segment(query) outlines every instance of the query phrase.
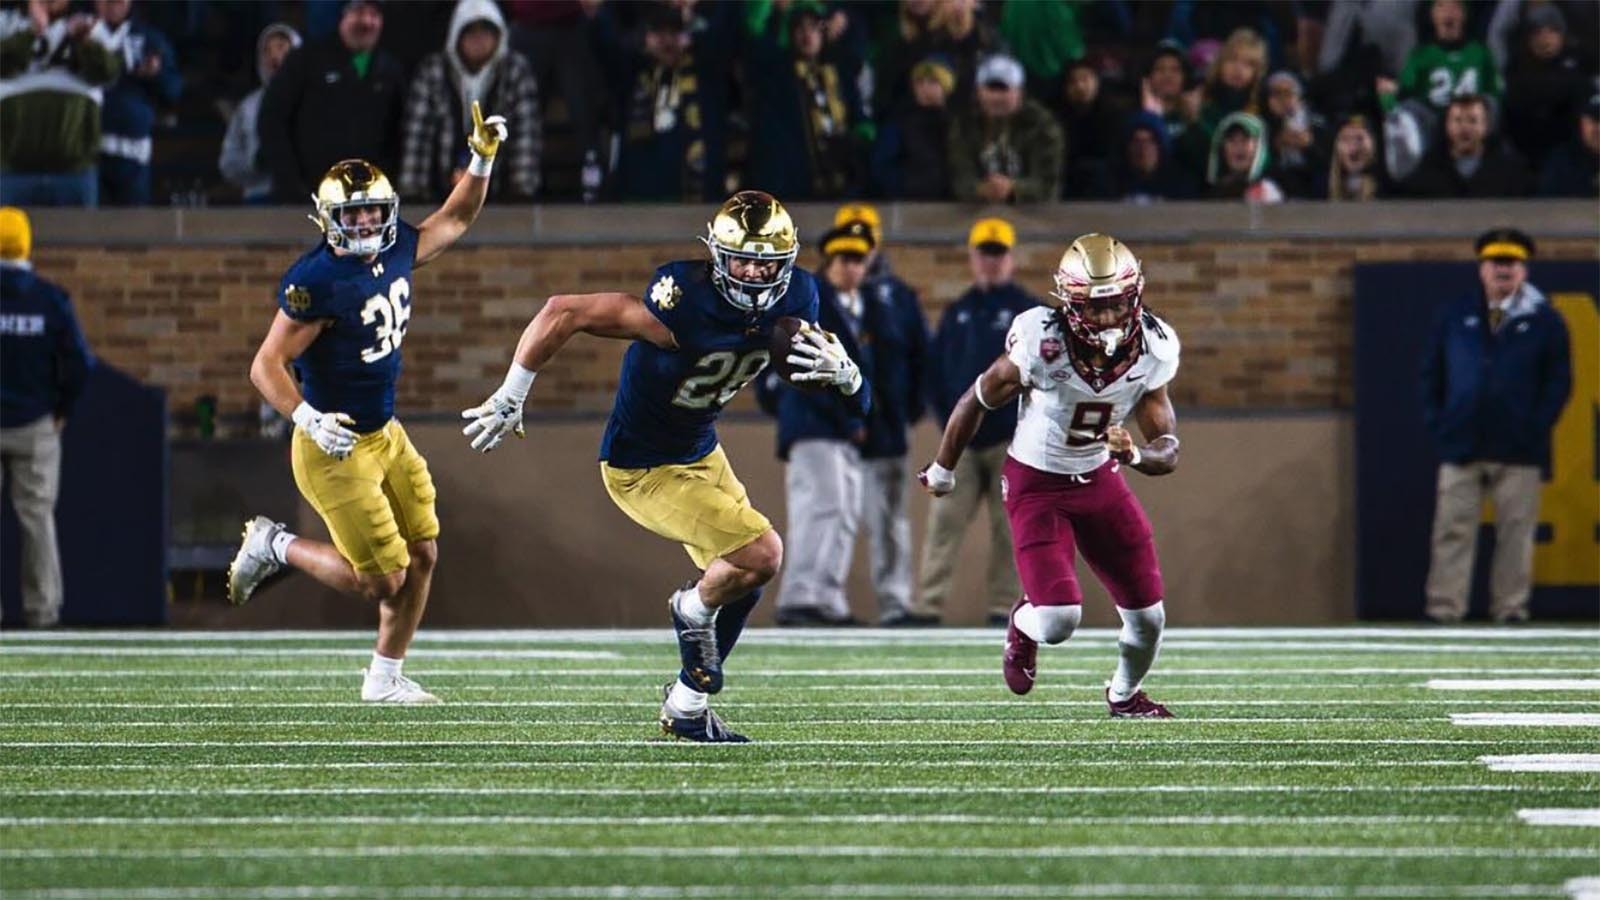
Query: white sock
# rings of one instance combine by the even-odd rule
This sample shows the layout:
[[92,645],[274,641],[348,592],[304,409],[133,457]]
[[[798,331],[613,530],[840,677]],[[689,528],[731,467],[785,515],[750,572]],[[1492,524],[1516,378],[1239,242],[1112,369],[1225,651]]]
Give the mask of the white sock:
[[1121,702],[1130,698],[1139,690],[1141,682],[1152,666],[1158,653],[1165,622],[1164,603],[1158,602],[1152,606],[1137,610],[1117,609],[1124,624],[1118,638],[1119,662],[1110,687],[1109,696],[1112,701]]
[[374,652],[368,671],[368,678],[391,678],[400,676],[404,659],[392,659]]
[[678,614],[690,624],[702,627],[708,626],[714,621],[716,610],[705,605],[701,599],[697,585],[678,593],[675,603]]
[[688,715],[693,715],[704,711],[708,704],[708,695],[702,692],[697,691],[683,684],[681,680],[674,680],[672,687],[667,699],[667,705],[671,710]]
[[1044,630],[1038,614],[1038,609],[1030,603],[1025,603],[1014,612],[1012,620],[1018,630],[1036,642],[1044,642]]
[[271,542],[271,552],[276,561],[280,564],[287,564],[287,551],[290,543],[296,539],[295,535],[284,530],[274,536]]

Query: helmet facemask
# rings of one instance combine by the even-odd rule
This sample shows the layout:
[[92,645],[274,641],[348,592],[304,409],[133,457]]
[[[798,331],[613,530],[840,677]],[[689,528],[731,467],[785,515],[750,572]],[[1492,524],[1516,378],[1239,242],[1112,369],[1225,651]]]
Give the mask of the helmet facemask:
[[[328,243],[332,246],[360,256],[374,255],[386,251],[396,243],[398,234],[398,197],[371,198],[359,195],[346,201],[326,204],[322,208],[322,217]],[[377,207],[383,209],[383,215],[378,223],[367,225],[346,223],[346,213],[368,207]]]
[[1076,241],[1064,256],[1054,276],[1055,290],[1051,293],[1070,334],[1079,344],[1095,351],[1109,360],[1127,356],[1140,337],[1144,279],[1141,265],[1128,249],[1114,239],[1101,235],[1088,235]]
[[[722,246],[710,236],[702,239],[710,250],[712,258],[712,280],[719,292],[729,303],[742,310],[757,315],[775,306],[786,292],[797,256],[797,247],[786,251],[736,250]],[[772,277],[754,279],[736,277],[732,271],[733,260],[779,263]]]

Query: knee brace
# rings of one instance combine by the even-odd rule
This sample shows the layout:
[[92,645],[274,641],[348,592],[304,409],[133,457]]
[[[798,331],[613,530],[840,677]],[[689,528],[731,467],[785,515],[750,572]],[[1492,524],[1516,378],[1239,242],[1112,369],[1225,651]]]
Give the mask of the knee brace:
[[1082,609],[1080,604],[1058,606],[1035,606],[1044,642],[1051,645],[1063,643],[1073,634],[1081,621]]
[[1119,640],[1124,643],[1131,643],[1137,646],[1150,646],[1159,641],[1164,630],[1165,618],[1164,603],[1158,602],[1148,607],[1134,610],[1119,608],[1118,612],[1123,621],[1124,626]]

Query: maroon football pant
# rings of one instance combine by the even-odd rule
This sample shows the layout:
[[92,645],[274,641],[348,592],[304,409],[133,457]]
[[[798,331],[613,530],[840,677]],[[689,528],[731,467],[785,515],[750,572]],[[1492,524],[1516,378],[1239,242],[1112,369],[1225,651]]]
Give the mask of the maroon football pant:
[[1082,590],[1075,571],[1075,549],[1081,552],[1119,608],[1139,610],[1161,601],[1165,595],[1150,523],[1115,462],[1109,462],[1086,475],[1072,476],[1040,471],[1008,457],[1003,470],[1002,493],[1012,532],[1016,565],[1028,601],[1037,606],[1077,605],[1082,603]]

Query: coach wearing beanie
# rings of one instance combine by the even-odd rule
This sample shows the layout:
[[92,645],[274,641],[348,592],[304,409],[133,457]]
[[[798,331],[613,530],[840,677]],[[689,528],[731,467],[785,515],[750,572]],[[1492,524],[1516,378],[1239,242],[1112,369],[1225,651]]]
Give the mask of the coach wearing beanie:
[[1506,228],[1487,231],[1476,243],[1481,288],[1443,305],[1422,365],[1424,417],[1440,458],[1426,613],[1434,621],[1453,624],[1467,612],[1476,536],[1485,492],[1494,501],[1496,537],[1490,585],[1492,618],[1501,623],[1527,621],[1534,537],[1543,469],[1548,463],[1551,432],[1571,391],[1570,349],[1565,323],[1539,290],[1527,282],[1527,264],[1535,252],[1533,240],[1519,230]]
[[0,207],[0,457],[22,534],[21,579],[25,622],[32,627],[48,627],[58,623],[63,599],[63,584],[53,515],[59,484],[61,453],[60,428],[84,387],[92,360],[65,291],[33,273],[30,261],[31,231],[28,217],[16,207]]

